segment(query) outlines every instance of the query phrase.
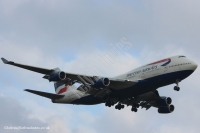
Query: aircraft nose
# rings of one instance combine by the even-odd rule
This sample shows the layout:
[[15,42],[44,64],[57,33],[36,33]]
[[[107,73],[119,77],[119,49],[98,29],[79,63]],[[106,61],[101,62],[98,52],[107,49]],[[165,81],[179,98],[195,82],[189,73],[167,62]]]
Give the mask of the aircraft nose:
[[195,70],[196,70],[196,69],[198,66],[198,64],[194,62],[192,62],[192,69]]

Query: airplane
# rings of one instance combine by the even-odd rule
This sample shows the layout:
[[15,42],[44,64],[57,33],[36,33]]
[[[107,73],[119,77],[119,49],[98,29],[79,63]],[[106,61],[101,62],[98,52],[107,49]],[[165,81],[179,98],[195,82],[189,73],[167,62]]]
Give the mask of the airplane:
[[[132,70],[120,75],[110,78],[100,76],[88,75],[84,75],[66,72],[62,71],[58,68],[53,69],[49,69],[31,66],[17,63],[1,58],[4,63],[39,73],[44,74],[43,78],[49,80],[49,82],[54,82],[55,94],[35,90],[25,89],[25,91],[41,96],[48,98],[54,103],[72,104],[79,105],[91,105],[105,103],[105,106],[110,107],[115,105],[115,109],[122,110],[126,105],[131,107],[131,111],[137,112],[139,107],[144,108],[147,110],[151,107],[158,108],[158,113],[165,114],[174,112],[175,107],[171,104],[173,100],[169,97],[159,95],[158,88],[172,84],[177,84],[174,88],[175,92],[180,90],[179,83],[186,78],[192,74],[196,69],[198,65],[194,62],[185,56],[181,55],[178,55],[147,64]],[[75,83],[81,84],[79,87],[75,87]]]

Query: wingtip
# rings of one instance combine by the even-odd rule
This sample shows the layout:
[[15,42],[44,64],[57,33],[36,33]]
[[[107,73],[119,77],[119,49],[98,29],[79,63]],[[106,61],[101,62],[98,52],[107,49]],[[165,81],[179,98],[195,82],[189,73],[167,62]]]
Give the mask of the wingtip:
[[4,64],[14,64],[14,62],[13,61],[9,61],[2,57],[1,60],[2,60]]
[[8,61],[4,58],[2,56],[1,60],[2,60],[4,64],[8,64]]

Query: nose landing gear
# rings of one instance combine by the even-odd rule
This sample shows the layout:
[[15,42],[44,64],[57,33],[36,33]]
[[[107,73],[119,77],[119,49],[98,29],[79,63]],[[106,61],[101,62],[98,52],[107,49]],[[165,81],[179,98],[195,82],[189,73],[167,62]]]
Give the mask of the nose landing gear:
[[181,81],[177,80],[176,81],[176,86],[174,86],[174,90],[177,91],[179,91],[180,90],[179,83]]

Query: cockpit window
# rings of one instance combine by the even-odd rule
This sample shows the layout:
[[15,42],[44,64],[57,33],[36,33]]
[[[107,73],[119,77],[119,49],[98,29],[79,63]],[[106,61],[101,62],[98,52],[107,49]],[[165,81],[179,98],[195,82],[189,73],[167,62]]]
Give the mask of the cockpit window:
[[180,56],[177,58],[182,58],[187,56]]

